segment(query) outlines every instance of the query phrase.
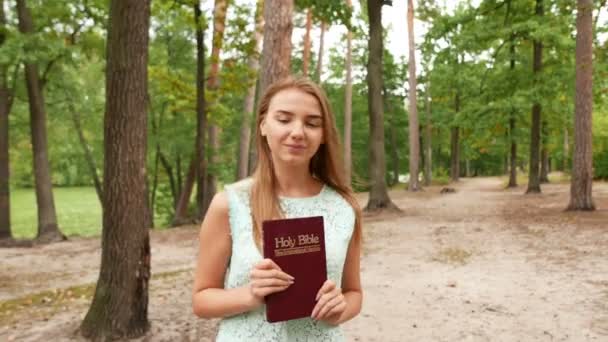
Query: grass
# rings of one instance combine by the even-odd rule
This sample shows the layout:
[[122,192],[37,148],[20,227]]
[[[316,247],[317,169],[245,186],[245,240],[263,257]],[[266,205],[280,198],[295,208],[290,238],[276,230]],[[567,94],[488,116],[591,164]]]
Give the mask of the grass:
[[472,255],[472,253],[463,249],[455,247],[449,247],[451,248],[446,248],[439,251],[437,255],[432,258],[435,261],[447,264],[463,265],[467,264],[469,259]]
[[[0,324],[12,324],[15,319],[19,318],[18,314],[33,308],[33,313],[51,317],[55,313],[63,309],[71,302],[78,300],[83,300],[90,302],[93,297],[95,290],[96,283],[89,283],[60,289],[48,290],[36,293],[29,294],[21,297],[3,301],[0,301]],[[163,280],[170,279],[192,271],[188,268],[179,270],[165,272],[153,275],[151,280]]]
[[[54,187],[53,191],[58,223],[60,229],[66,236],[97,236],[101,235],[102,217],[101,205],[93,187]],[[15,238],[22,239],[26,239],[35,238],[37,231],[37,207],[34,189],[15,189],[11,191],[11,223],[12,233]]]

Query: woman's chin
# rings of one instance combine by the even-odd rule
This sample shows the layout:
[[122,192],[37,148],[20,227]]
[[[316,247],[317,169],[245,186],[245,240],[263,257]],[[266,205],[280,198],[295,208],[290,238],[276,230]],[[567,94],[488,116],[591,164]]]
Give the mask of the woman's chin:
[[283,156],[283,157],[279,159],[281,163],[287,166],[294,167],[299,166],[303,167],[307,167],[310,163],[310,159],[305,156],[294,155],[291,155],[287,156]]

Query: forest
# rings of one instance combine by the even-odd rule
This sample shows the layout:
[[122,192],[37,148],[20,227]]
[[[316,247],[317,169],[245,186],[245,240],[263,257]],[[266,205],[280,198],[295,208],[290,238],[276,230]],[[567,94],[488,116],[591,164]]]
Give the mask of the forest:
[[[83,339],[146,336],[187,340],[211,338],[214,324],[185,320],[171,332],[199,324],[194,335],[174,336],[158,327],[171,318],[168,313],[151,324],[148,315],[148,284],[177,277],[187,297],[194,247],[198,227],[215,193],[254,172],[256,154],[252,131],[258,96],[273,82],[290,74],[308,77],[319,83],[329,97],[342,143],[345,172],[364,209],[369,245],[363,265],[382,263],[373,250],[395,233],[410,248],[414,237],[390,226],[412,224],[419,236],[435,236],[449,222],[484,222],[484,240],[493,236],[487,216],[499,216],[501,229],[525,226],[527,234],[549,243],[551,234],[559,234],[560,244],[576,238],[569,233],[593,230],[580,241],[594,243],[589,256],[599,263],[575,277],[585,277],[607,267],[605,257],[608,196],[608,10],[607,0],[365,0],[109,0],[0,0],[0,284],[0,337],[35,340],[52,330],[38,330],[39,335],[19,335],[29,329],[16,323],[41,305],[49,316],[68,307],[62,324],[53,325],[56,335],[68,325]],[[430,264],[455,267],[475,256],[475,248],[462,247],[470,227],[441,247]],[[49,267],[50,278],[36,278],[49,254],[70,265],[63,247],[92,261],[70,266],[87,274],[83,284],[73,274],[59,279],[62,265]],[[605,306],[595,308],[589,336],[608,336],[608,313]],[[353,321],[347,331],[351,339],[371,340],[364,329],[371,322]],[[554,326],[539,328],[577,340],[576,325],[561,329]],[[386,249],[381,254],[396,265],[409,254]],[[604,298],[608,292],[608,277],[590,280]],[[388,329],[392,318],[383,318],[377,301],[370,311]],[[400,8],[401,22],[386,24],[386,13]],[[162,261],[155,279],[150,256]],[[404,51],[396,51],[390,39],[402,39]],[[18,270],[32,260],[38,267],[24,273]],[[538,337],[535,325],[532,334],[507,336],[518,339]],[[26,279],[28,284],[49,283],[40,289],[18,284]],[[416,336],[424,340],[434,330],[428,327]],[[484,305],[495,315],[502,307]],[[448,328],[442,336],[461,337]],[[566,221],[575,226],[557,230]],[[384,340],[399,340],[396,332]]]

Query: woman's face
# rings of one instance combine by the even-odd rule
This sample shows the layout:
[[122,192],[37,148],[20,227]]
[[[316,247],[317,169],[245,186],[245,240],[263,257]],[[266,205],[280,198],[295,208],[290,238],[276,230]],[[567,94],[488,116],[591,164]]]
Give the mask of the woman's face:
[[280,161],[287,164],[307,166],[319,147],[324,142],[323,131],[323,117],[320,105],[315,97],[296,88],[289,88],[276,93],[269,103],[269,109],[260,125],[261,134],[266,137],[274,162]]

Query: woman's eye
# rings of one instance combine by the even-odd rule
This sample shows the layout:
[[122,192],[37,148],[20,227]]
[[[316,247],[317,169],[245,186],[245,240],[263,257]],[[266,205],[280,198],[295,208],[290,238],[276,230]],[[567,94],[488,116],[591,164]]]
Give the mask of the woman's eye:
[[289,119],[281,118],[279,118],[278,121],[282,123],[288,123],[289,121]]
[[318,127],[322,126],[321,125],[321,124],[317,122],[307,122],[307,126],[315,128]]

